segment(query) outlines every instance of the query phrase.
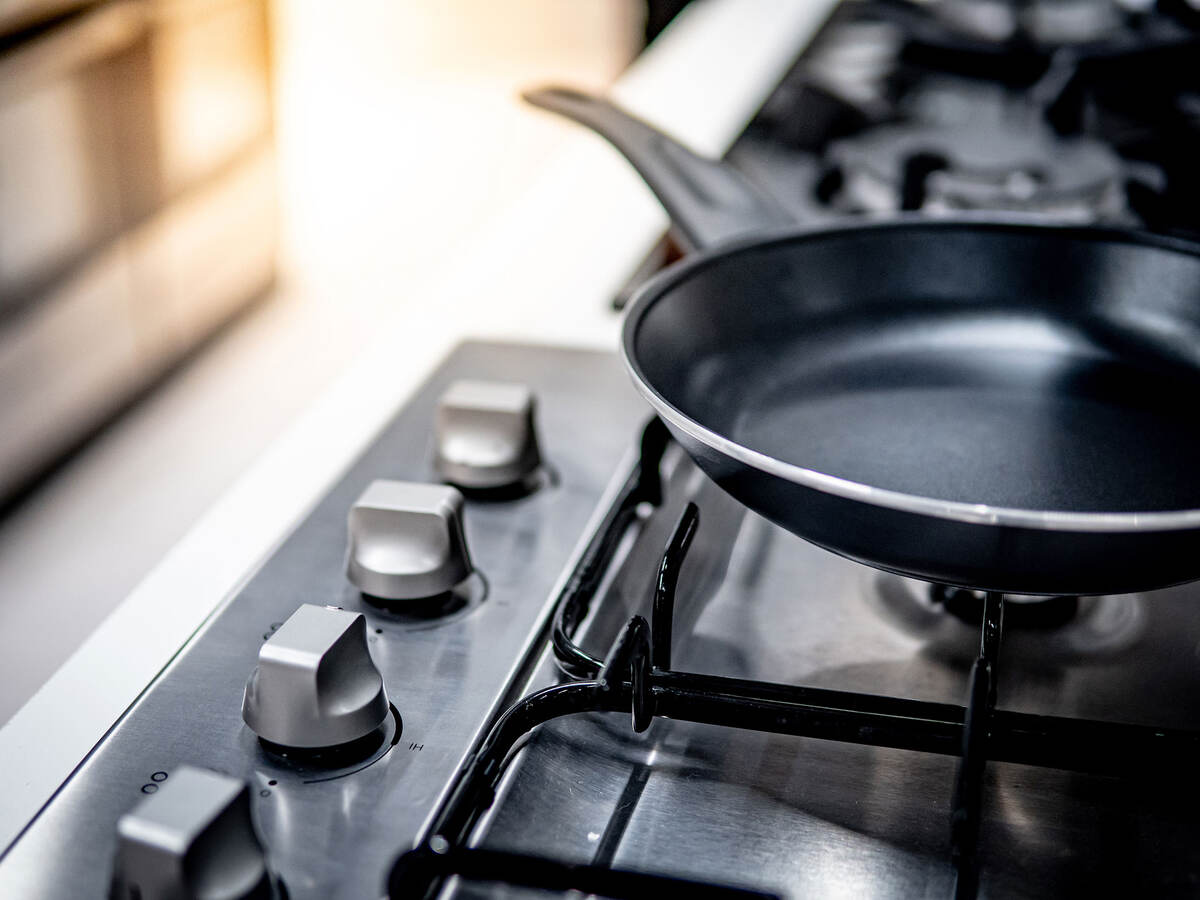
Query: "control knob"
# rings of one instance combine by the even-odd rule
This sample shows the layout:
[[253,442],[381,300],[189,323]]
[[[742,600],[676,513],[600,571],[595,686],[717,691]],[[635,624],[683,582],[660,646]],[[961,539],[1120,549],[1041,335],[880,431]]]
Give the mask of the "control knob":
[[153,793],[118,821],[118,845],[111,897],[115,900],[248,900],[271,897],[271,879],[263,848],[252,825],[248,787],[242,780],[191,766],[181,766]]
[[447,485],[378,480],[371,484],[353,505],[348,518],[349,535],[346,567],[348,579],[364,594],[388,600],[413,600],[434,597],[450,590],[472,573],[462,521],[464,500],[460,491]]
[[440,399],[435,416],[435,469],[443,480],[466,489],[495,489],[519,484],[536,471],[541,463],[534,421],[535,403],[533,392],[525,385],[487,381],[461,380],[452,383]]
[[343,745],[368,737],[382,725],[390,710],[381,675],[368,652],[365,616],[336,608],[304,604],[261,646],[257,666],[246,685],[242,710],[243,720],[265,742],[287,748],[318,749]]

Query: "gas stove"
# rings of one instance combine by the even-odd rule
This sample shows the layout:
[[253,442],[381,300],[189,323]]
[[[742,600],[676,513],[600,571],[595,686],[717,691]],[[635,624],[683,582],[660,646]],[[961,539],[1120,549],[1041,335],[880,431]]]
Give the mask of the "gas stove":
[[[577,893],[616,897],[1029,897],[1087,894],[1194,896],[1200,889],[1194,760],[1200,748],[1199,585],[1140,594],[1058,598],[983,595],[872,570],[806,543],[743,508],[699,471],[633,390],[615,353],[514,343],[466,342],[450,353],[283,541],[213,612],[0,856],[0,897],[531,898]],[[870,0],[840,5],[729,154],[742,170],[812,222],[898,213],[1000,212],[1195,234],[1194,208],[1175,199],[1195,178],[1185,158],[1197,137],[1191,110],[1196,75],[1177,63],[1195,43],[1191,8],[1136,9],[1086,1],[1010,6],[959,0],[919,5]],[[992,684],[993,696],[973,696],[971,685]]]
[[1196,12],[1187,6],[1136,11],[1094,0],[1054,0],[1017,5],[971,0],[908,3],[901,0],[863,0],[844,4],[783,81],[733,153],[733,159],[767,183],[802,216],[884,215],[913,210],[936,216],[978,211],[1010,211],[1074,222],[1130,224],[1193,235],[1200,229],[1194,210],[1176,198],[1194,195],[1200,127],[1196,112],[1200,78],[1189,61],[1200,44]]
[[[1007,599],[1004,632],[981,598],[868,569],[810,545],[743,509],[701,473],[639,402],[611,354],[479,342],[460,346],[265,565],[218,611],[108,735],[4,857],[0,893],[14,896],[103,897],[115,876],[117,897],[200,896],[200,884],[217,884],[230,897],[524,897],[567,888],[612,897],[693,896],[964,896],[962,856],[970,856],[979,896],[1014,897],[1106,891],[1191,894],[1200,884],[1193,849],[1200,837],[1187,769],[1200,747],[1198,588],[1190,585],[1146,595]],[[982,636],[997,643],[998,702],[977,772],[979,806],[963,810],[964,747],[972,738],[963,699]],[[438,483],[446,466],[477,486],[458,490]]]

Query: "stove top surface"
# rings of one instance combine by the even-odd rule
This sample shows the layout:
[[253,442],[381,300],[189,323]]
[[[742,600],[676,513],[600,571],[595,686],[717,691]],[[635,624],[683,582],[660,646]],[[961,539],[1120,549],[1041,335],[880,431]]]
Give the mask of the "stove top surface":
[[[213,618],[98,747],[2,860],[0,895],[76,898],[105,897],[122,842],[115,824],[125,815],[201,767],[248,784],[246,801],[280,890],[292,898],[390,896],[525,897],[551,886],[633,897],[708,884],[790,898],[856,892],[882,896],[965,896],[951,811],[961,807],[965,707],[981,642],[984,599],[871,570],[814,547],[741,509],[648,420],[614,355],[514,345],[472,344],[457,351],[270,560]],[[1103,890],[1184,895],[1197,889],[1195,782],[1183,766],[1200,745],[1200,623],[1196,585],[1147,594],[1082,598],[1005,598],[1008,624],[993,660],[996,704],[977,787],[977,837],[968,845],[980,897],[1021,897]],[[542,474],[519,491],[468,493],[462,519],[476,574],[437,602],[387,602],[360,594],[345,581],[346,512],[374,478],[434,480],[429,424],[463,378],[527,384],[535,395]],[[257,740],[240,711],[243,689],[263,650],[302,602],[364,615],[366,645],[387,689],[391,712],[369,743],[316,754]],[[657,642],[667,633],[665,649],[654,643],[654,666],[636,677],[638,635]],[[638,676],[650,699],[631,728]],[[655,606],[665,591],[675,597],[670,616]],[[629,881],[594,882],[598,870]],[[441,846],[440,869],[424,856]]]

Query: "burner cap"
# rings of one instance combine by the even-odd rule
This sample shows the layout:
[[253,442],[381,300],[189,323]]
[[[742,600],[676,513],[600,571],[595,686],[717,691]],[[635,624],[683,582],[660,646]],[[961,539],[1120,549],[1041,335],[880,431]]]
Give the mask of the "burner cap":
[[[1040,597],[1021,595],[1005,595],[1004,628],[1035,629],[1057,628],[1070,622],[1078,613],[1081,601],[1075,596],[1058,596]],[[935,584],[928,587],[931,602],[965,623],[975,626],[982,625],[985,596],[983,592]]]
[[[1003,630],[1012,640],[1006,642],[1005,652],[1011,662],[1032,661],[1039,665],[1095,659],[1116,655],[1138,642],[1146,626],[1146,603],[1142,595],[1108,595],[1092,597],[1034,597],[1022,595],[1006,595]],[[962,589],[935,585],[884,572],[865,573],[865,597],[882,619],[923,643],[929,651],[968,662],[977,650],[977,636],[982,614],[982,594]]]

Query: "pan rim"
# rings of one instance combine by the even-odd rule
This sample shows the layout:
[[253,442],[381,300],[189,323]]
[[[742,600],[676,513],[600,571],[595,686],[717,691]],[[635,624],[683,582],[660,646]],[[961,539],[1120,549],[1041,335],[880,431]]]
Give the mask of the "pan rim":
[[1106,533],[1129,532],[1166,532],[1200,528],[1200,509],[1124,512],[1041,510],[941,499],[881,488],[789,463],[737,443],[705,427],[669,401],[653,387],[635,358],[634,346],[640,326],[650,309],[677,285],[702,270],[741,253],[840,234],[918,229],[936,231],[965,228],[999,232],[1045,232],[1061,238],[1144,246],[1200,257],[1200,245],[1183,239],[1125,228],[1052,223],[1021,216],[966,216],[935,220],[909,215],[882,221],[765,231],[737,237],[674,264],[640,286],[628,306],[622,328],[619,354],[637,389],[665,420],[702,444],[759,471],[820,492],[882,508],[968,524],[1009,527],[1048,531]]

